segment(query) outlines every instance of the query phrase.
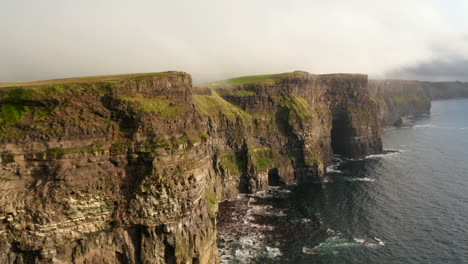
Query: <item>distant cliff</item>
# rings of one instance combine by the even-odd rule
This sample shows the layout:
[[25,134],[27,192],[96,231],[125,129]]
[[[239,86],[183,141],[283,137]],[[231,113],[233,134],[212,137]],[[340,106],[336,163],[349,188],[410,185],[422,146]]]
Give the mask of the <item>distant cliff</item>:
[[457,82],[422,82],[422,86],[428,95],[432,100],[447,99],[468,97],[468,83],[456,81]]
[[350,75],[346,74],[316,75],[300,72],[263,76],[248,76],[205,85],[192,89],[191,76],[181,71],[151,74],[108,76],[20,84],[0,89],[0,259],[3,263],[219,263],[216,242],[216,214],[218,202],[232,197],[241,192],[254,192],[267,189],[269,185],[321,182],[334,154],[357,158],[382,151],[379,121],[377,115],[379,104],[369,98],[366,75]]
[[416,116],[430,113],[431,102],[425,91],[423,89],[420,81],[392,80],[370,80],[368,84],[368,90],[372,100],[378,105],[378,116],[381,121],[382,125],[400,125],[402,121],[401,118],[405,116]]

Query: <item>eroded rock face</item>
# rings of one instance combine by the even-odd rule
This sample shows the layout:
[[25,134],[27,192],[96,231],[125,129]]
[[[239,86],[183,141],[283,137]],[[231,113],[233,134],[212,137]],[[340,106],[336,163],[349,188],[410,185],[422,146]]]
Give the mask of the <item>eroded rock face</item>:
[[430,99],[422,87],[420,81],[392,80],[369,80],[368,88],[371,99],[378,105],[378,116],[383,126],[390,126],[394,125],[398,126],[402,124],[402,117],[409,116],[416,116],[430,113],[431,103]]
[[[227,145],[233,145],[235,162],[242,165],[235,167],[243,176],[239,185],[252,192],[265,189],[269,180],[279,183],[290,184],[309,182],[318,182],[322,180],[326,166],[330,164],[334,153],[353,158],[359,158],[382,150],[379,132],[379,123],[375,114],[375,105],[369,98],[366,88],[368,76],[343,74],[327,75],[314,75],[304,72],[295,72],[278,76],[266,81],[232,87],[221,84],[214,84],[213,95],[195,95],[202,106],[211,98],[220,97],[236,106],[231,123],[223,133],[228,135],[235,131],[236,139],[229,141]],[[210,114],[206,111],[212,123],[224,123],[217,121],[224,116]],[[238,123],[242,129],[235,129]]]
[[218,263],[218,254],[216,244],[216,214],[218,202],[243,192],[254,192],[266,189],[270,185],[321,181],[334,152],[354,159],[381,151],[376,105],[370,100],[366,89],[367,75],[312,75],[302,72],[283,74],[275,78],[231,87],[202,87],[192,94],[191,77],[186,73],[172,72],[121,80],[28,87],[5,88],[0,90],[0,159],[0,263]]

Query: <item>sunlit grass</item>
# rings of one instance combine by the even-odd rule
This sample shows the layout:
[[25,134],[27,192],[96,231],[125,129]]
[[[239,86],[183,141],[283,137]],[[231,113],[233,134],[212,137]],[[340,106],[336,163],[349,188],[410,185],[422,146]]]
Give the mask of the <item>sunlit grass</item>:
[[26,82],[0,82],[0,88],[9,87],[17,87],[36,86],[40,86],[61,85],[66,84],[95,82],[116,81],[134,79],[138,79],[150,77],[167,74],[173,73],[175,72],[160,72],[154,73],[137,73],[127,74],[107,75],[93,76],[79,77],[58,79],[46,80]]

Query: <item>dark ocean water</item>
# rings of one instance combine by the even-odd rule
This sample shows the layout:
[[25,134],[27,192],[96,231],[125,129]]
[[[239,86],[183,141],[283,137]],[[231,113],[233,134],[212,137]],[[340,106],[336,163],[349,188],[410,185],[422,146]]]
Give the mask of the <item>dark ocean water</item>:
[[385,130],[382,136],[385,150],[399,150],[391,154],[372,156],[356,161],[343,160],[339,165],[329,168],[329,183],[285,188],[272,188],[268,191],[251,196],[242,196],[221,205],[218,242],[221,252],[222,263],[393,263],[468,263],[468,100],[433,101],[431,116],[409,120],[404,127]]

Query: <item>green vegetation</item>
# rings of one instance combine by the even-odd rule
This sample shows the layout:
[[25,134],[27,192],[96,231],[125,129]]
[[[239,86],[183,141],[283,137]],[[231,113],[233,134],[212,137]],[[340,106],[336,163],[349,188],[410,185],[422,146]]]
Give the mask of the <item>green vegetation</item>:
[[34,121],[41,120],[49,116],[58,109],[54,105],[53,107],[49,107],[44,110],[37,109],[33,110],[33,119]]
[[257,150],[249,153],[256,168],[259,172],[265,172],[270,168],[274,166],[277,161],[279,161],[278,155],[276,154],[271,150],[267,149],[262,149],[264,150]]
[[311,111],[311,107],[309,105],[306,99],[305,98],[292,94],[289,98],[283,99],[280,103],[282,106],[288,108],[300,117],[312,117],[313,115]]
[[111,150],[113,151],[122,150],[126,150],[130,148],[132,144],[131,142],[127,141],[120,141],[115,143],[111,146]]
[[212,95],[193,95],[194,102],[199,109],[206,115],[210,116],[215,115],[219,115],[221,114],[226,116],[229,118],[235,118],[239,117],[243,119],[251,119],[250,113],[249,114],[238,107],[230,103],[222,98],[216,91],[212,91]]
[[310,155],[309,157],[305,159],[306,165],[311,166],[315,165],[318,164],[316,165],[323,163],[319,156],[315,155]]
[[385,104],[385,100],[381,99],[382,98],[371,97],[370,100],[375,103],[381,105],[381,104]]
[[206,190],[205,188],[205,200],[207,204],[208,208],[208,212],[211,217],[214,218],[215,218],[215,209],[217,202],[217,198],[216,193],[207,188]]
[[203,142],[207,142],[209,137],[208,134],[204,133],[203,131],[200,135],[200,140]]
[[32,112],[33,121],[43,120],[45,118],[51,115],[56,109],[55,107],[50,107],[43,109],[36,107],[29,107],[25,105],[13,103],[6,103],[0,105],[0,129],[4,130],[10,126],[21,124],[24,117]]
[[372,113],[372,110],[367,107],[363,107],[365,108],[348,108],[347,111],[348,113],[353,114],[365,113],[367,114]]
[[179,72],[160,72],[156,73],[140,73],[126,74],[112,75],[92,76],[71,78],[59,79],[39,81],[27,82],[4,82],[0,83],[0,88],[7,87],[16,87],[39,86],[52,86],[69,84],[82,83],[108,82],[120,83],[119,81],[134,79],[142,79],[171,74],[184,74]]
[[245,96],[252,95],[256,92],[248,89],[244,90],[243,88],[251,88],[258,85],[271,85],[283,79],[287,74],[266,74],[264,75],[256,75],[246,76],[234,78],[213,82],[200,85],[200,87],[206,88],[217,89],[228,89],[241,88],[237,90],[228,91],[226,92],[231,92],[235,95],[240,96]]
[[19,103],[24,101],[28,101],[46,99],[57,93],[62,93],[74,87],[70,85],[52,85],[50,86],[38,86],[28,87],[8,88],[0,90],[3,96],[2,99],[3,102],[15,103]]
[[237,88],[235,89],[219,89],[218,92],[221,96],[234,96],[239,97],[252,96],[256,94],[256,92],[254,91],[241,88]]
[[13,104],[3,104],[2,106],[1,104],[0,122],[0,126],[4,128],[5,127],[17,124],[21,122],[22,117],[30,111],[29,107],[21,105]]
[[266,74],[264,75],[255,75],[238,77],[229,79],[220,82],[223,82],[234,85],[239,85],[256,82],[257,83],[268,83],[273,82],[281,78],[281,74]]
[[[152,145],[157,148],[170,148],[172,146],[171,142],[170,142],[163,137],[159,137],[152,140]],[[172,143],[175,143],[174,140],[172,140]]]
[[56,147],[58,148],[53,148],[45,152],[36,153],[36,155],[45,155],[50,156],[48,155],[55,156],[60,156],[71,153],[93,153],[97,154],[98,152],[103,151],[103,143],[99,142],[97,142],[93,144],[82,148],[67,148],[67,149]]
[[220,157],[220,161],[222,165],[224,168],[229,170],[236,174],[240,174],[242,170],[245,166],[245,162],[242,160],[236,157],[235,155],[230,154],[228,155],[224,155]]
[[13,181],[15,180],[7,177],[0,177],[0,182],[6,182]]
[[119,97],[120,100],[132,103],[136,105],[138,109],[145,112],[163,115],[170,116],[176,116],[182,114],[185,110],[182,106],[178,106],[173,103],[169,100],[158,99],[154,98],[147,98],[140,94],[135,95],[137,96],[125,96]]

